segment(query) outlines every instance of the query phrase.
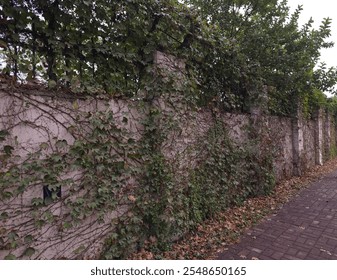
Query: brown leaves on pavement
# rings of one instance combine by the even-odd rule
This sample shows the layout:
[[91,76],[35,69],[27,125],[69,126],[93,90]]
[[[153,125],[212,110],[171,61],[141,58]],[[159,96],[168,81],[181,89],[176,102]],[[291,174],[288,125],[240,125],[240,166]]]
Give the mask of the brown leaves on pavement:
[[257,223],[267,216],[277,211],[282,205],[288,201],[302,189],[306,188],[310,183],[331,172],[337,168],[337,159],[326,162],[323,166],[316,166],[309,170],[302,177],[296,177],[280,182],[269,196],[262,196],[254,198],[250,198],[241,205],[230,208],[223,212],[219,213],[217,217],[211,220],[205,221],[197,227],[196,231],[188,234],[181,240],[173,244],[171,249],[163,253],[155,253],[144,250],[132,255],[129,259],[216,259],[219,252],[225,251],[227,246],[238,242],[241,235]]

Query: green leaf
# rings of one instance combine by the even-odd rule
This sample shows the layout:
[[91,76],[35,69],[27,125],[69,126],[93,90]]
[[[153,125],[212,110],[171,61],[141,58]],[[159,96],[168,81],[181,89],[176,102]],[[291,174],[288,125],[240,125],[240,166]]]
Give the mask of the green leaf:
[[33,198],[31,201],[32,205],[37,206],[43,205],[43,199],[41,198]]
[[1,47],[6,49],[7,47],[7,43],[5,41],[1,40],[0,41],[0,47]]
[[4,141],[9,134],[10,133],[6,130],[0,130],[0,142]]
[[[55,154],[52,156],[51,157],[52,161],[56,163],[57,162],[61,162],[62,160],[62,156]],[[50,175],[47,177],[52,177]]]
[[15,149],[13,147],[9,145],[5,145],[3,149],[6,155],[11,155],[13,150]]
[[35,220],[35,224],[38,229],[42,228],[43,225],[45,225],[45,221],[41,220],[37,220],[36,222]]
[[[4,193],[3,191],[2,197],[3,195],[4,199],[8,199],[13,197],[13,193],[11,192],[5,191]],[[7,172],[6,175],[8,174]]]
[[6,260],[16,260],[17,259],[15,255],[11,254],[8,255],[3,258]]
[[33,80],[33,73],[34,75],[33,71],[29,71],[27,74],[26,80],[29,81]]
[[87,6],[88,6],[92,4],[92,0],[84,0],[83,3]]
[[18,245],[17,241],[12,241],[10,245],[12,249],[14,249],[18,247]]
[[63,228],[66,229],[68,229],[72,227],[72,224],[68,222],[64,222],[63,224]]
[[36,250],[34,248],[30,247],[29,247],[24,251],[23,255],[29,257],[30,257],[35,254]]
[[48,87],[51,89],[55,88],[57,84],[56,81],[52,80],[49,80],[48,83]]
[[44,142],[40,144],[40,149],[45,150],[47,150],[49,147],[48,143]]
[[12,231],[8,234],[8,238],[11,240],[16,240],[18,237],[19,236],[15,233],[17,232]]
[[67,147],[68,144],[66,140],[59,140],[55,143],[55,147],[59,149],[61,149]]
[[2,212],[0,215],[0,220],[3,220],[8,218],[9,216],[7,212]]
[[32,235],[28,235],[24,237],[24,242],[27,244],[31,243],[33,240],[33,236]]
[[72,105],[74,110],[78,110],[79,109],[79,105],[77,100],[75,100]]

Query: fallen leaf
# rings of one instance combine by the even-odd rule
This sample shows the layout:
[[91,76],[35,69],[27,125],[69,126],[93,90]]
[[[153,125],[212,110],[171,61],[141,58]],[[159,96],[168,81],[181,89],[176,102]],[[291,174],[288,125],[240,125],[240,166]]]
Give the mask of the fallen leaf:
[[[329,173],[336,169],[337,163],[337,158],[327,162],[325,165],[316,167],[307,172],[302,177],[289,179],[279,183],[269,196],[254,198],[250,198],[241,206],[237,206],[229,208],[222,212],[217,214],[216,218],[204,221],[198,226],[196,231],[187,234],[177,242],[172,245],[170,250],[160,254],[161,259],[217,259],[219,252],[230,251],[230,245],[239,242],[240,235],[244,234],[249,229],[263,218],[269,214],[275,213],[275,209],[278,209],[299,191],[321,176]],[[130,256],[130,259],[144,259],[146,256],[139,253]],[[130,201],[137,199],[132,196],[128,196]],[[240,259],[246,259],[246,256],[241,254]],[[322,249],[327,255],[332,253]],[[304,226],[298,228],[305,230]],[[154,254],[152,258],[157,258]],[[151,247],[150,242],[147,246]]]

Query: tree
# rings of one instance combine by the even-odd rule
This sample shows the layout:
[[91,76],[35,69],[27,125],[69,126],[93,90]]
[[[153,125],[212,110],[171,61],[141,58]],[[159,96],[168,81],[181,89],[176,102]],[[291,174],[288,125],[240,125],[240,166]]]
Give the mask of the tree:
[[[268,0],[214,0],[208,1],[190,0],[183,2],[175,0],[156,1],[134,0],[127,1],[99,0],[1,0],[0,33],[3,39],[0,43],[3,49],[3,56],[7,63],[3,71],[16,77],[29,79],[38,77],[49,82],[50,86],[60,85],[68,87],[75,91],[115,94],[133,97],[144,91],[159,91],[158,80],[154,79],[153,70],[154,66],[153,53],[159,50],[186,59],[186,91],[192,92],[189,99],[201,105],[218,104],[223,110],[247,112],[262,90],[267,92],[269,99],[269,109],[272,114],[290,115],[298,110],[294,104],[302,103],[317,91],[333,91],[337,76],[335,67],[328,69],[324,66],[316,69],[321,49],[331,47],[332,43],[327,41],[330,35],[330,19],[325,19],[317,30],[312,27],[312,19],[300,28],[298,22],[301,6],[291,15],[286,1]],[[164,93],[175,89],[166,83]]]
[[[215,86],[211,90],[218,93],[221,99],[225,101],[228,90],[234,95],[234,104],[229,104],[232,108],[238,100],[243,105],[249,103],[256,98],[255,94],[262,90],[262,85],[267,85],[269,89],[270,109],[272,113],[289,115],[296,109],[291,105],[311,94],[316,89],[324,91],[331,90],[335,82],[334,78],[336,71],[333,67],[326,73],[324,69],[315,72],[315,67],[319,61],[320,49],[334,46],[331,42],[326,41],[330,35],[330,19],[324,19],[318,30],[312,28],[312,19],[300,28],[297,23],[302,7],[300,7],[291,15],[286,1],[267,0],[263,1],[225,0],[202,1],[198,0],[190,0],[189,4],[199,11],[207,24],[214,26],[223,42],[220,52],[216,55],[211,63],[217,69],[213,72],[205,71],[206,76],[209,72]],[[235,76],[219,77],[225,72],[229,65],[234,68]],[[228,47],[232,48],[231,53],[233,57],[222,56],[221,52],[226,54]]]
[[6,72],[12,74],[17,78],[23,73],[31,77],[40,76],[54,86],[57,83],[72,85],[76,88],[80,84],[80,89],[86,88],[91,91],[99,89],[112,94],[116,93],[130,96],[134,95],[148,84],[148,67],[153,64],[153,51],[158,50],[170,50],[174,53],[178,52],[189,30],[190,20],[186,7],[175,1],[135,1],[89,0],[85,1],[75,0],[31,0],[27,1],[19,0],[1,0],[2,14],[1,29],[0,33],[4,39],[1,44],[6,46],[5,53],[7,60]]

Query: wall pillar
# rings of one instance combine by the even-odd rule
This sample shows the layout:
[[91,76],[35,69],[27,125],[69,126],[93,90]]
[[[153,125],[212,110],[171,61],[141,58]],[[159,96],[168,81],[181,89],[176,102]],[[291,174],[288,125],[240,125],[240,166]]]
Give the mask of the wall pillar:
[[315,160],[317,165],[323,165],[323,113],[322,109],[319,109],[316,114],[315,119]]
[[298,108],[296,116],[293,118],[292,123],[292,133],[293,155],[293,173],[295,176],[299,176],[302,174],[303,168],[303,159],[302,161],[304,149],[303,128],[303,118],[301,108]]
[[326,112],[325,117],[325,124],[324,122],[325,128],[325,132],[323,136],[324,137],[325,153],[326,156],[327,157],[323,158],[327,160],[331,158],[331,152],[330,154],[331,148],[331,117],[329,113],[330,112]]

